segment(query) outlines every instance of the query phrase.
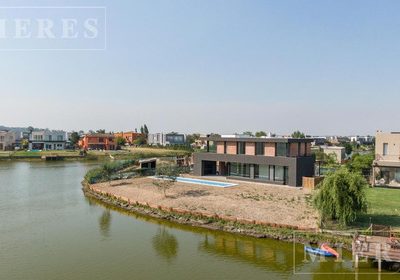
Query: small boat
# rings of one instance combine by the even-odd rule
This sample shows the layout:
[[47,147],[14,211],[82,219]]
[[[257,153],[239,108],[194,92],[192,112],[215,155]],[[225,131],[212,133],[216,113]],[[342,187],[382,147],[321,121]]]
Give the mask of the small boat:
[[332,248],[326,243],[324,243],[320,246],[320,250],[321,249],[328,252],[332,254],[337,258],[339,258],[339,256],[340,256],[338,252]]
[[305,246],[304,248],[306,252],[316,255],[328,257],[333,257],[336,256],[331,253],[327,251],[317,248],[316,248]]

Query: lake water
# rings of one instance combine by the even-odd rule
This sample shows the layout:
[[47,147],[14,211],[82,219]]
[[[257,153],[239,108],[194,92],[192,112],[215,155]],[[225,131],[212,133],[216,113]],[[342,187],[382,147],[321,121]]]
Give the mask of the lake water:
[[336,263],[333,259],[326,262],[312,261],[304,262],[303,246],[271,240],[249,238],[236,235],[184,226],[121,212],[116,209],[112,209],[84,197],[80,183],[86,171],[94,167],[97,163],[67,162],[0,162],[0,280],[27,279],[189,279],[377,279],[400,279],[400,275],[388,272],[380,274],[369,264],[362,264],[358,275],[353,272],[350,253],[345,254],[345,263]]

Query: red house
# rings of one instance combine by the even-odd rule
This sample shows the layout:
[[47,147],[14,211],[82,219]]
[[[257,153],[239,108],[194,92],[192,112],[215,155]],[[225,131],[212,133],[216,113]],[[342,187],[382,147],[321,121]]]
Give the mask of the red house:
[[112,134],[101,134],[95,133],[97,134],[89,134],[85,135],[80,139],[78,143],[80,148],[86,150],[116,150],[117,146],[115,142],[115,136]]

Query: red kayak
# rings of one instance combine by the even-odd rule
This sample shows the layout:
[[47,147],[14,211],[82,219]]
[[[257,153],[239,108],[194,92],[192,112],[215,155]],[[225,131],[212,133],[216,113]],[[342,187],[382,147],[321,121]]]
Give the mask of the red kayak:
[[337,257],[335,258],[339,258],[339,253],[328,245],[327,243],[324,243],[319,247],[323,250],[332,254],[333,255]]

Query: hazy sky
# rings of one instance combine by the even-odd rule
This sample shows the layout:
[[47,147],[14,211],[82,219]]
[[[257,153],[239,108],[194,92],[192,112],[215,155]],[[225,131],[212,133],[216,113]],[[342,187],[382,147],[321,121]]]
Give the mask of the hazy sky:
[[[310,134],[371,134],[378,130],[399,130],[400,104],[400,1],[297,0],[287,1],[265,0],[221,1],[215,0],[183,1],[154,0],[66,1],[35,1],[35,5],[107,6],[107,49],[103,51],[0,51],[0,125],[45,127],[70,130],[83,130],[103,128],[115,131],[133,129],[146,122],[151,132],[216,132],[227,133],[262,130],[284,134],[298,129]],[[1,6],[33,5],[31,0],[20,1],[0,1]]]

